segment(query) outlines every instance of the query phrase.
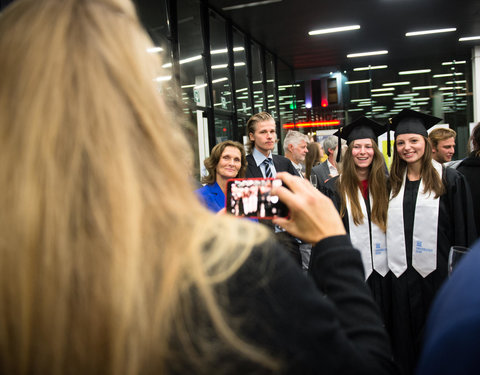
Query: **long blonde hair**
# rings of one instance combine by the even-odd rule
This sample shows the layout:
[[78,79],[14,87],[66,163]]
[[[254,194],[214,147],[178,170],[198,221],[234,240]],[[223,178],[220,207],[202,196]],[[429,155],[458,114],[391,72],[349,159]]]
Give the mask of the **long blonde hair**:
[[[373,200],[371,208],[371,220],[381,228],[385,233],[386,229],[386,225],[388,206],[388,193],[386,172],[384,159],[375,141],[372,138],[372,142],[374,153],[373,160],[369,168],[368,183],[368,188]],[[341,198],[341,205],[340,212],[343,217],[346,212],[346,196],[351,201],[351,210],[348,214],[352,216],[353,222],[357,225],[362,224],[364,220],[358,196],[359,181],[352,153],[354,142],[351,142],[347,150],[342,156],[342,171],[337,183],[339,194]]]
[[[197,331],[194,346],[188,330],[193,323],[191,300],[193,293],[208,316],[221,342],[237,354],[274,369],[277,362],[239,338],[213,289],[232,275],[250,254],[251,248],[268,237],[267,232],[244,221],[214,216],[201,206],[194,195],[179,155],[190,155],[188,143],[160,97],[153,79],[161,63],[145,49],[152,45],[138,21],[133,5],[126,0],[17,0],[0,15],[0,70],[2,74],[0,95],[0,373],[103,374],[165,373],[174,363],[188,358],[194,364],[215,362],[216,352],[205,350],[209,341]],[[181,344],[178,351],[173,351],[172,340]]]

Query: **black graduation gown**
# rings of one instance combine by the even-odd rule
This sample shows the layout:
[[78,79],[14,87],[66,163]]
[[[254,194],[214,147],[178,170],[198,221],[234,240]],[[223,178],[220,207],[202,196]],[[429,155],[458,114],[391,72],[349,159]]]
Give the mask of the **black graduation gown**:
[[430,306],[435,295],[442,283],[447,278],[447,267],[449,250],[452,245],[470,246],[476,237],[470,191],[463,176],[454,169],[444,169],[443,180],[447,192],[440,197],[437,239],[437,269],[424,278],[412,267],[412,243],[415,208],[420,181],[406,181],[403,204],[405,244],[406,248],[407,270],[398,278],[392,274],[391,294],[391,326],[387,327],[391,337],[394,356],[401,369],[402,374],[413,374],[420,353],[425,322]]
[[477,236],[480,236],[480,157],[475,156],[475,153],[471,153],[469,157],[464,159],[457,168],[457,171],[461,172],[465,177],[469,185],[472,194],[472,198],[474,206],[474,213],[476,224]]
[[[367,279],[367,283],[374,299],[379,307],[382,318],[387,330],[390,324],[391,310],[391,292],[390,287],[391,283],[390,279],[392,274],[390,271],[384,277],[374,270]],[[339,213],[340,213],[341,201],[337,186],[339,175],[326,181],[324,185],[320,187],[320,190],[332,200]],[[348,212],[346,212],[342,219],[344,226],[348,234],[349,232],[349,225]],[[368,196],[365,200],[370,227],[371,225],[370,213],[371,210]],[[370,230],[370,240],[371,238],[371,228]]]

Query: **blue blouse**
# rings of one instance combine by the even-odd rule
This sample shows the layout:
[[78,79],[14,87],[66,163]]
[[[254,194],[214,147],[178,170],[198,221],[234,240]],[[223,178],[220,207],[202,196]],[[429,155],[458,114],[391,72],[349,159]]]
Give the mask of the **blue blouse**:
[[219,185],[215,181],[215,183],[206,185],[200,188],[195,191],[199,197],[202,202],[207,206],[207,208],[214,212],[217,212],[225,207],[225,196]]

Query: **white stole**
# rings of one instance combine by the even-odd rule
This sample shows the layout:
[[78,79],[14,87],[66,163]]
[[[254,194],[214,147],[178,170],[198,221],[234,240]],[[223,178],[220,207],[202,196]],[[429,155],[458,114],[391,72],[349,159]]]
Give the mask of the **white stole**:
[[[386,244],[386,235],[376,224],[370,221],[371,229],[372,242],[370,242],[370,230],[368,216],[365,202],[360,190],[358,188],[358,198],[362,213],[364,217],[363,223],[358,225],[354,223],[352,215],[351,204],[350,200],[346,196],[346,206],[348,214],[349,230],[349,235],[353,246],[360,251],[364,267],[366,280],[369,277],[373,269],[377,271],[380,275],[385,276],[388,271]],[[371,194],[369,196],[370,202],[373,202]],[[373,256],[373,263],[372,260],[372,254]]]
[[[412,249],[412,267],[423,277],[427,276],[436,269],[437,263],[437,238],[439,207],[440,198],[434,198],[434,192],[425,194],[423,180],[421,180],[418,192],[415,209],[413,230]],[[406,180],[406,170],[401,188],[396,197],[390,199],[388,211],[387,231],[388,257],[388,266],[397,277],[400,277],[407,268],[407,264],[405,240],[404,228],[403,207],[404,192]],[[442,165],[432,159],[432,164],[442,179]]]

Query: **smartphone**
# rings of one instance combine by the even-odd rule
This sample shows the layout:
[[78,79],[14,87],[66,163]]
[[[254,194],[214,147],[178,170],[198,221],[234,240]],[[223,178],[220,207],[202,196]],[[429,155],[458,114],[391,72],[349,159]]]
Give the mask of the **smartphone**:
[[282,185],[282,181],[278,179],[268,178],[247,178],[245,179],[231,179],[227,181],[226,207],[226,211],[236,216],[242,216],[251,218],[266,219],[271,219],[275,216],[287,217],[289,213],[288,208],[285,204],[280,201],[278,196],[271,194],[271,188]]

